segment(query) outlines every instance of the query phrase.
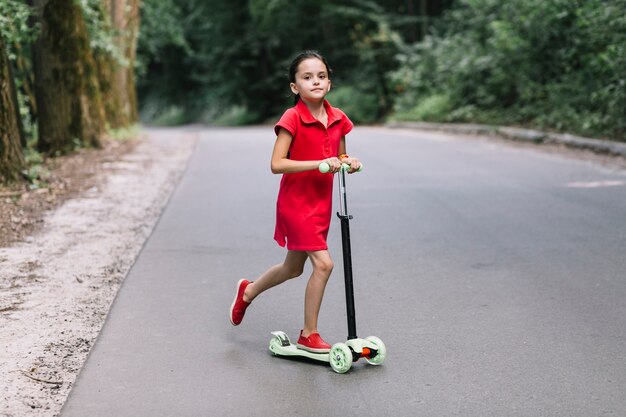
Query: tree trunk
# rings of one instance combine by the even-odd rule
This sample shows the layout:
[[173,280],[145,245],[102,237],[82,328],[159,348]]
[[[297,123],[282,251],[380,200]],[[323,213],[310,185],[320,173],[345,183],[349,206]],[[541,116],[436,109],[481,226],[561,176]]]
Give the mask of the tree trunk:
[[14,100],[15,94],[9,70],[9,63],[2,38],[0,36],[0,178],[3,182],[16,180],[20,177],[20,172],[24,165],[24,161],[22,143],[19,127],[18,120],[17,104]]
[[427,0],[420,0],[420,13],[422,20],[420,25],[421,27],[421,39],[424,40],[428,33],[428,13]]
[[94,58],[90,48],[87,30],[80,7],[72,0],[36,0],[41,24],[41,34],[34,46],[34,57],[36,81],[36,97],[38,108],[39,150],[48,153],[65,153],[73,150],[79,141],[81,145],[100,147],[100,139],[104,132],[104,114]]
[[17,87],[15,82],[16,78],[12,63],[8,60],[8,79],[10,86],[11,99],[14,104],[14,107],[16,115],[16,120],[18,127],[20,142],[22,148],[26,148],[27,145],[23,122],[21,117],[18,98],[18,94]]
[[136,48],[139,26],[139,0],[102,0],[102,4],[112,29],[116,34],[114,42],[125,62],[119,62],[111,56],[102,54],[98,55],[98,71],[105,105],[106,119],[109,127],[114,128],[128,127],[137,121],[137,102],[135,89],[134,68],[136,53]]
[[137,123],[139,119],[138,114],[138,107],[135,76],[135,67],[137,47],[140,27],[140,0],[128,0],[127,6],[126,23],[127,32],[126,43],[126,55],[128,63],[126,70],[126,89],[129,105],[129,114],[131,123]]

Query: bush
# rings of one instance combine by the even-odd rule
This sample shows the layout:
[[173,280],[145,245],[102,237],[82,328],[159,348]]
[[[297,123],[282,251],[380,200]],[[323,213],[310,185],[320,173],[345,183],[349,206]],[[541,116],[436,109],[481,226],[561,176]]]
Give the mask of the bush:
[[370,91],[364,91],[353,86],[342,86],[331,90],[327,98],[332,105],[339,108],[346,113],[351,120],[355,123],[365,123],[363,124],[374,123],[377,119],[377,115],[379,107],[378,100],[378,94]]
[[187,116],[184,107],[174,104],[170,104],[156,100],[146,100],[141,110],[140,117],[143,123],[159,126],[176,126],[189,123],[193,120]]
[[604,136],[626,141],[626,21],[624,0],[597,0],[581,1],[559,0],[544,2],[540,0],[512,0],[506,3],[495,0],[460,0],[430,37],[418,44],[406,46],[398,57],[401,67],[389,76],[398,94],[394,103],[395,113],[426,120],[434,114],[425,110],[436,108],[431,97],[447,97],[451,109],[447,119],[525,125],[594,136]]
[[209,124],[220,126],[241,126],[250,124],[258,120],[258,113],[249,110],[244,106],[233,106],[218,114],[206,112],[201,119],[202,122]]
[[448,96],[439,94],[440,95],[431,95],[418,102],[416,106],[407,111],[399,112],[394,115],[393,119],[398,120],[413,120],[433,122],[442,122],[449,121],[449,114],[452,109],[452,104]]

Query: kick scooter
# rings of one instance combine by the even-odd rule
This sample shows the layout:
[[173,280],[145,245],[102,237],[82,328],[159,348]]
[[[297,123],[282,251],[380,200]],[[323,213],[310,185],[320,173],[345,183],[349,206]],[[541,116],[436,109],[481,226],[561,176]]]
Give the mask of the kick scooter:
[[[376,365],[382,364],[386,356],[386,348],[383,342],[378,337],[370,336],[363,339],[357,337],[354,296],[349,225],[349,220],[353,218],[347,211],[345,176],[350,167],[343,163],[338,175],[339,181],[340,210],[337,214],[341,222],[344,275],[348,329],[348,337],[346,343],[337,343],[332,346],[329,353],[313,353],[299,348],[291,342],[287,334],[281,331],[272,332],[273,337],[270,342],[269,349],[275,356],[298,357],[304,357],[318,361],[330,363],[331,368],[338,373],[346,373],[351,367],[353,363],[364,357],[369,364]],[[326,173],[331,169],[327,163],[323,162],[319,166],[320,172]],[[363,170],[361,165],[359,171]]]

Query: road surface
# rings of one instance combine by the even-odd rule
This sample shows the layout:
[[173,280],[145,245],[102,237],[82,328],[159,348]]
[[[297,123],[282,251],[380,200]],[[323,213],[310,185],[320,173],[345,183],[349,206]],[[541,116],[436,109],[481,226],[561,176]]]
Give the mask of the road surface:
[[[359,362],[345,375],[336,374],[327,366],[273,357],[267,349],[271,331],[283,330],[295,339],[301,327],[305,276],[269,291],[254,301],[240,327],[232,327],[227,316],[237,279],[253,278],[283,258],[285,252],[272,241],[278,176],[270,174],[269,159],[274,140],[271,127],[203,130],[186,172],[121,289],[98,340],[62,412],[63,417],[132,416],[443,416],[483,417],[546,416],[626,416],[626,172],[532,148],[520,148],[503,142],[400,129],[358,128],[348,136],[348,151],[364,160],[365,172],[348,177],[348,206],[354,219],[351,223],[358,335],[377,335],[387,344],[388,356],[382,367]],[[320,315],[320,332],[329,342],[345,341],[346,329],[339,223],[334,218],[328,242],[336,264]]]

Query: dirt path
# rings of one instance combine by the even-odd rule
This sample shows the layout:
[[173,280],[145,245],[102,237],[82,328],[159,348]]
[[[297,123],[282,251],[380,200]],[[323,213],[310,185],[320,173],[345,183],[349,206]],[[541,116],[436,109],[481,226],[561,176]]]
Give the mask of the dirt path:
[[[145,131],[135,146],[128,146],[113,159],[110,152],[88,158],[88,164],[97,164],[97,170],[93,167],[90,185],[44,216],[33,229],[35,233],[0,249],[0,417],[53,416],[58,414],[102,326],[110,305],[142,246],[149,235],[183,171],[196,143],[196,135],[189,131],[161,129]],[[10,222],[19,224],[19,211],[8,218]],[[21,216],[29,217],[22,209]]]

